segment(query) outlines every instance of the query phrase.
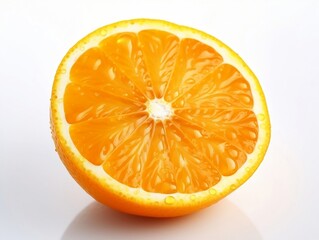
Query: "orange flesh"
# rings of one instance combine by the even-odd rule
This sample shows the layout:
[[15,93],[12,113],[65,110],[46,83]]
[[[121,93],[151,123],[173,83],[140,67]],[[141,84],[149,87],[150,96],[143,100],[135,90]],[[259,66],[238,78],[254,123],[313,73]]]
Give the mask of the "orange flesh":
[[[65,115],[70,127],[70,134],[73,142],[81,154],[94,165],[101,165],[108,174],[119,182],[134,188],[141,188],[148,192],[169,193],[192,193],[205,190],[215,185],[222,177],[234,174],[245,162],[248,154],[253,152],[258,138],[258,129],[257,120],[253,108],[253,99],[249,84],[233,66],[223,63],[222,57],[211,47],[193,39],[180,39],[171,33],[155,30],[143,30],[137,34],[129,32],[112,35],[101,42],[99,46],[89,49],[78,58],[70,72],[70,82],[66,88],[64,98]],[[148,103],[154,99],[163,99],[170,104],[174,112],[167,118],[160,120],[151,117],[148,110]]]

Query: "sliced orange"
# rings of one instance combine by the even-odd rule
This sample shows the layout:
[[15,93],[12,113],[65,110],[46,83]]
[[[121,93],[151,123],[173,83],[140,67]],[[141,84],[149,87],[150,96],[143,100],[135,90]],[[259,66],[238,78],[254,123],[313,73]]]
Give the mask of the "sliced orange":
[[121,211],[144,216],[169,217],[187,214],[215,203],[243,184],[254,172],[262,161],[270,140],[270,123],[265,98],[257,78],[239,56],[223,43],[210,35],[194,29],[159,20],[138,19],[127,21],[123,21],[100,28],[79,41],[66,55],[58,68],[53,86],[51,104],[51,122],[52,132],[56,147],[61,159],[70,173],[83,188],[98,201]]

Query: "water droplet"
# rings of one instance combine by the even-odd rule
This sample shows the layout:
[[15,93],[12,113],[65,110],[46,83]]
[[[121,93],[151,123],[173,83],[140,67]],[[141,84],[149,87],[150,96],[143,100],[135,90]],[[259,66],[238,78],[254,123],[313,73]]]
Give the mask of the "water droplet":
[[185,99],[187,99],[193,96],[192,95],[191,93],[186,93],[185,95]]
[[[214,66],[215,64],[215,66],[220,64],[221,62],[222,61],[218,58],[214,59],[212,62]],[[208,73],[208,70],[207,71]]]
[[266,137],[270,137],[270,131],[267,131],[266,133]]
[[236,185],[234,184],[233,183],[230,187],[231,190],[235,190],[236,189]]
[[191,197],[190,197],[193,202],[196,198],[195,195],[191,195]]
[[106,30],[102,29],[104,30],[101,30],[101,34],[102,36],[106,35],[107,31],[106,33]]
[[249,153],[253,152],[254,148],[254,147],[250,145],[251,146],[247,146],[246,149],[248,153]]
[[180,107],[183,107],[185,105],[185,101],[183,100],[181,100],[180,103]]
[[169,205],[171,205],[175,203],[176,199],[172,196],[169,196],[165,198],[165,203]]
[[217,177],[214,177],[214,180],[218,182],[220,181],[220,177],[219,176],[215,176]]
[[253,131],[248,131],[249,136],[252,140],[256,140],[257,138],[257,134]]
[[200,131],[201,134],[205,136],[209,135],[208,134],[208,132],[207,131],[203,129],[203,130]]
[[209,190],[209,193],[212,195],[216,195],[217,192],[216,189],[212,188]]
[[172,101],[173,99],[169,94],[166,98],[165,96],[165,100],[168,102]]
[[248,89],[249,87],[249,85],[245,82],[241,82],[239,85],[240,88],[244,90]]
[[245,168],[246,172],[250,172],[250,168],[248,167]]
[[80,44],[79,48],[82,52],[85,48],[84,44]]
[[259,114],[258,113],[257,118],[261,121],[265,120],[265,115],[263,114]]
[[246,104],[252,103],[250,102],[252,101],[251,97],[247,96],[243,96],[242,99]]
[[194,84],[195,82],[195,80],[193,79],[189,79],[185,81],[187,84]]
[[233,149],[229,150],[230,157],[236,159],[237,158],[239,154],[237,150],[236,149]]

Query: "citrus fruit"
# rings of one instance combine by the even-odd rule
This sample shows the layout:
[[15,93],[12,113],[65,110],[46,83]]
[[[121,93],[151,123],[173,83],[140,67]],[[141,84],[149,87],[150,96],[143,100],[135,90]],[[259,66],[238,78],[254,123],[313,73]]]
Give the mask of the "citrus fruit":
[[169,217],[187,214],[208,206],[223,198],[244,183],[254,172],[262,161],[270,141],[270,123],[265,98],[257,78],[239,56],[219,40],[201,31],[160,20],[136,19],[114,23],[98,29],[82,39],[71,48],[59,65],[53,84],[51,103],[51,129],[57,151],[67,169],[76,181],[92,196],[98,201],[120,211],[138,215],[158,217]]

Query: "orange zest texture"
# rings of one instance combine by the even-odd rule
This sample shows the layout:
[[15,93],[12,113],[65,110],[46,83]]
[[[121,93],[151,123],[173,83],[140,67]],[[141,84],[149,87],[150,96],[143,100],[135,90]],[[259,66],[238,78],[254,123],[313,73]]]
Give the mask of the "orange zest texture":
[[118,210],[137,215],[160,217],[169,217],[187,214],[215,203],[237,188],[249,178],[257,168],[265,155],[270,139],[270,123],[265,98],[257,78],[239,56],[224,44],[212,36],[197,30],[158,20],[137,19],[120,22],[100,28],[79,41],[66,55],[59,66],[53,86],[51,102],[51,128],[56,147],[61,159],[70,173],[83,188],[98,201]]

